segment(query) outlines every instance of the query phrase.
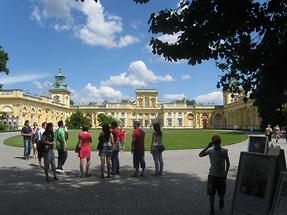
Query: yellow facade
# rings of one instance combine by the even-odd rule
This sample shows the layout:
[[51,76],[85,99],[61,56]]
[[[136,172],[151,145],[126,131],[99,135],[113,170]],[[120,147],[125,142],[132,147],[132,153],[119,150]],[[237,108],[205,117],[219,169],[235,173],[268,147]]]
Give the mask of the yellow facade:
[[224,104],[219,106],[213,105],[187,105],[185,101],[172,103],[159,103],[158,98],[158,91],[154,89],[142,89],[136,90],[136,99],[134,102],[118,103],[105,103],[104,105],[86,106],[70,106],[70,93],[67,89],[62,74],[55,77],[60,77],[62,81],[60,85],[54,84],[55,87],[49,91],[49,96],[33,96],[29,94],[25,94],[22,90],[17,89],[5,90],[0,90],[0,113],[4,112],[8,115],[4,120],[10,127],[21,128],[25,120],[38,123],[47,122],[51,122],[55,124],[60,120],[65,120],[74,112],[78,110],[84,113],[85,116],[91,119],[93,128],[99,127],[99,123],[97,120],[97,115],[103,113],[119,120],[124,127],[132,127],[134,120],[140,121],[143,127],[150,127],[154,121],[160,122],[165,128],[210,128],[233,129],[259,129],[261,120],[258,115],[257,108],[253,106],[253,102],[251,99],[246,103],[242,101],[243,95],[237,95],[232,98],[230,93],[224,91],[223,96]]

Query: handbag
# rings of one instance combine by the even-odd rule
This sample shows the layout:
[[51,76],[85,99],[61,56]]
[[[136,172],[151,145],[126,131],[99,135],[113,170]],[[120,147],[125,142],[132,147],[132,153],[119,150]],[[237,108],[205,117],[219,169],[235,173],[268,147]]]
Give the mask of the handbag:
[[160,152],[160,153],[164,151],[165,150],[165,146],[161,144],[159,145],[157,145],[153,146],[152,150],[155,152],[156,151]]
[[159,148],[159,152],[163,152],[165,150],[165,146],[164,145],[160,145]]
[[114,150],[112,151],[118,152],[120,150],[120,146],[119,142],[115,144],[114,144],[112,148]]
[[78,142],[75,148],[75,153],[79,153],[81,149],[80,142]]

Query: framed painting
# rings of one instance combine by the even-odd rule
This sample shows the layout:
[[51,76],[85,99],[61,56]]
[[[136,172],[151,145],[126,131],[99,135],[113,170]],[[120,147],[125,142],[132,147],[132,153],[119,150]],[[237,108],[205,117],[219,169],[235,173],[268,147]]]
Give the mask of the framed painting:
[[250,214],[257,215],[268,215],[271,207],[272,198],[274,194],[274,183],[276,170],[277,160],[277,156],[263,154],[259,153],[241,152],[237,175],[237,178],[233,197],[232,210],[232,215],[234,211],[239,211]]
[[265,153],[266,153],[268,146],[268,140],[266,136],[254,136],[250,135],[249,138],[248,152]]
[[279,183],[278,183],[276,191],[273,202],[272,209],[270,213],[270,215],[283,215],[287,214],[287,172],[281,172]]

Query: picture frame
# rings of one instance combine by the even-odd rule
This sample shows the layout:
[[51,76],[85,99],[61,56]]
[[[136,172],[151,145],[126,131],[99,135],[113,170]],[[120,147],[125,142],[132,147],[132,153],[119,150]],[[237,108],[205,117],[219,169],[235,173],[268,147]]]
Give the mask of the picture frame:
[[248,152],[261,153],[266,153],[268,148],[268,138],[264,135],[249,135],[249,141],[248,148]]
[[232,215],[236,211],[244,212],[244,213],[256,215],[268,215],[272,205],[272,199],[274,195],[275,188],[275,177],[277,161],[278,157],[277,156],[262,154],[264,153],[241,152],[240,157],[235,187],[233,196],[232,209]]
[[270,212],[270,215],[280,215],[287,214],[287,172],[285,171],[286,172],[281,172],[280,179],[276,189],[276,192],[274,197],[273,200],[272,208]]

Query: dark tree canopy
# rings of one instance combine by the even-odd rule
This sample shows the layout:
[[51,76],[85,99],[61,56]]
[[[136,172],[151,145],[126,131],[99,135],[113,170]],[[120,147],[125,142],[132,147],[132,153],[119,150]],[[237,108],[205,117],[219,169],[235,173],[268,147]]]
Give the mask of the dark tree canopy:
[[[286,57],[287,49],[287,0],[268,0],[262,2],[251,0],[182,0],[178,8],[170,9],[164,9],[156,13],[152,13],[149,21],[150,27],[149,31],[156,35],[168,34],[169,35],[178,35],[177,41],[173,43],[162,41],[155,37],[151,39],[150,44],[154,54],[161,55],[168,61],[186,60],[191,65],[199,64],[207,60],[215,60],[218,68],[223,72],[217,84],[217,86],[234,93],[238,93],[245,92],[247,102],[248,95],[255,100],[255,105],[258,107],[259,113],[263,120],[262,127],[268,123],[277,124],[287,123],[283,113],[283,107],[287,101],[287,61]],[[137,3],[146,3],[150,0],[132,0]]]
[[103,126],[101,125],[106,124],[111,125],[112,122],[117,120],[113,118],[110,116],[105,115],[107,114],[101,113],[99,115],[98,113],[97,120],[98,120],[100,125]]
[[77,112],[71,114],[71,115],[66,121],[66,126],[70,129],[79,129],[83,126],[86,126],[91,127],[92,125],[92,123],[90,119],[85,117],[82,112],[78,111],[75,111]]
[[7,74],[9,73],[9,69],[7,67],[7,63],[9,59],[8,54],[3,50],[1,46],[0,47],[0,73],[3,72]]
[[274,123],[282,124],[286,122],[286,118],[282,117],[283,111],[283,106],[287,101],[287,64],[285,55],[287,46],[286,42],[287,36],[287,1],[281,0],[271,0],[261,4],[256,1],[250,0],[194,0],[192,1],[182,1],[180,7],[174,10],[170,9],[166,9],[152,15],[149,21],[150,25],[150,31],[155,34],[179,34],[177,42],[171,44],[161,41],[156,38],[152,38],[150,44],[152,46],[154,54],[162,55],[165,59],[170,61],[187,60],[190,65],[200,64],[204,60],[214,59],[218,68],[222,70],[223,74],[218,82],[218,86],[235,93],[239,93],[243,91],[246,95],[250,93],[251,98],[255,99],[255,103],[263,120],[262,127],[269,123]]
[[[0,73],[4,72],[4,73],[8,74],[9,72],[9,70],[7,66],[7,63],[9,59],[8,54],[3,50],[1,46],[0,47]],[[0,83],[0,88],[1,90],[2,86]]]

